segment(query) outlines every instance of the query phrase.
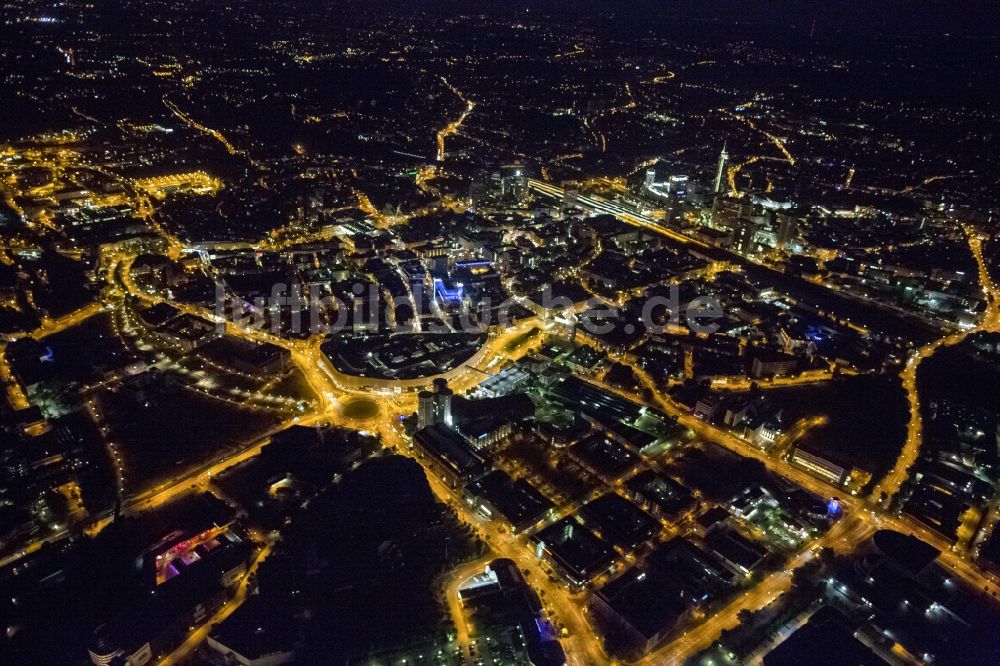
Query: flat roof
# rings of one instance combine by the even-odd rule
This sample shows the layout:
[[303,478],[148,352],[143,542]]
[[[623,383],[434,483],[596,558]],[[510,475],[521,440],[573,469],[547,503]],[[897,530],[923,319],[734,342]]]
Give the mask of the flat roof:
[[485,460],[481,458],[464,437],[453,429],[443,424],[437,424],[420,430],[414,436],[414,441],[421,445],[425,450],[453,472],[459,475],[464,475],[475,472],[485,467]]
[[693,494],[688,488],[665,474],[660,473],[654,470],[645,470],[640,472],[627,482],[627,487],[648,502],[658,507],[664,514],[673,515],[680,513],[694,504]]
[[854,637],[855,627],[843,614],[831,607],[825,606],[811,616],[807,623],[799,628],[764,657],[763,662],[764,666],[799,666],[804,663],[816,666],[842,666],[848,664],[861,664],[874,666],[886,662]]
[[633,567],[620,577],[604,586],[597,593],[601,600],[620,618],[647,640],[652,639],[674,626],[687,609],[684,591],[675,580],[656,570],[640,571]]
[[729,562],[748,572],[760,563],[767,554],[767,549],[756,543],[747,539],[737,532],[731,529],[725,532],[714,533],[708,537],[708,542],[717,554]]
[[581,508],[580,513],[588,522],[596,525],[604,536],[619,546],[633,548],[656,534],[658,526],[658,522],[633,503],[613,492],[609,492],[587,503]]
[[600,417],[613,418],[620,421],[633,422],[642,415],[642,406],[637,403],[627,400],[576,377],[569,376],[556,383],[550,391],[550,395],[567,408],[577,410]]
[[940,551],[917,537],[890,530],[879,530],[872,537],[873,545],[884,555],[905,570],[916,573],[924,569],[940,555]]
[[594,433],[575,444],[570,448],[570,452],[586,464],[594,468],[599,473],[614,477],[622,475],[634,466],[638,460],[637,456],[621,445],[600,433]]
[[730,514],[725,508],[717,506],[706,510],[695,519],[698,524],[704,528],[708,528],[728,518]]
[[713,555],[703,550],[683,537],[678,536],[656,547],[647,558],[647,564],[675,577],[695,602],[705,602],[720,595],[733,585],[733,574]]
[[249,660],[254,660],[272,653],[292,651],[298,638],[298,630],[297,623],[289,620],[290,609],[275,606],[273,598],[265,599],[257,595],[252,595],[227,618],[222,622],[215,625],[210,634],[212,639]]
[[611,546],[578,522],[572,517],[567,517],[551,525],[535,535],[533,539],[536,543],[540,543],[559,565],[565,570],[578,582],[583,582],[611,564],[614,558],[614,552]]
[[495,508],[514,526],[521,526],[535,522],[555,505],[524,479],[513,480],[505,471],[497,470],[486,475],[469,486],[470,492],[485,499]]

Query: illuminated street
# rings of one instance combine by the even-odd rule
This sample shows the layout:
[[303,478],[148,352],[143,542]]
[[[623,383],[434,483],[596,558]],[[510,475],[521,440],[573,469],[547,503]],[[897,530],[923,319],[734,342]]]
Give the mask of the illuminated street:
[[995,6],[778,5],[559,3],[242,3],[236,8],[123,0],[80,4],[30,0],[0,19],[0,367],[0,664],[471,666],[989,664],[1000,645],[1000,375],[1000,310],[996,91],[988,77],[1000,16]]

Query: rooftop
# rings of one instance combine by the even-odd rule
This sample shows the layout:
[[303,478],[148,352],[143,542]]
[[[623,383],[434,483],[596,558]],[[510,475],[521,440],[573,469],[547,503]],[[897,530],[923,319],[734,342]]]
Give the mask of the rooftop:
[[612,547],[571,517],[567,517],[551,525],[535,535],[532,539],[548,552],[553,558],[572,578],[574,582],[583,583],[603,569],[609,566],[615,557]]

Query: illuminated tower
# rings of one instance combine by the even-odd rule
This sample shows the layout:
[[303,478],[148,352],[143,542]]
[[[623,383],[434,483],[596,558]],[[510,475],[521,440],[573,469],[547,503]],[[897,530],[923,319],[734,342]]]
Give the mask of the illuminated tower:
[[735,251],[744,255],[751,254],[754,248],[755,240],[759,225],[753,220],[746,218],[742,218],[737,221],[734,231],[732,246]]
[[453,394],[452,390],[448,388],[446,379],[438,378],[433,381],[433,391],[423,391],[418,394],[418,428],[420,429],[441,423],[451,426],[453,422],[451,408]]
[[721,190],[724,176],[725,168],[728,162],[729,157],[726,148],[725,143],[719,157],[713,190],[713,194],[718,194]]
[[440,378],[434,379],[435,397],[435,412],[436,420],[446,425],[451,426],[453,422],[451,409],[453,393],[447,384],[447,380]]
[[435,418],[434,412],[435,394],[428,391],[421,391],[418,395],[418,429],[422,429],[434,424]]

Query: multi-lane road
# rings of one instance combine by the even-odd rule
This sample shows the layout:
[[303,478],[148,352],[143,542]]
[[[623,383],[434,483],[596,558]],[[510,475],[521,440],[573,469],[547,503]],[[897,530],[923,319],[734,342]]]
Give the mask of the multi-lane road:
[[[644,665],[679,663],[709,646],[726,629],[736,625],[739,610],[764,608],[791,585],[791,571],[809,561],[817,547],[827,546],[845,553],[879,529],[893,529],[916,535],[942,550],[941,563],[978,588],[996,590],[997,581],[949,549],[950,544],[911,520],[886,514],[865,498],[854,497],[832,487],[775,456],[769,455],[738,437],[707,424],[664,397],[647,374],[624,357],[644,385],[652,391],[653,403],[705,440],[715,442],[739,454],[762,462],[768,469],[822,496],[836,497],[846,509],[846,517],[791,560],[786,570],[769,575],[702,623],[692,627],[640,661]],[[469,524],[489,546],[493,555],[513,559],[526,573],[530,584],[541,593],[545,608],[567,633],[562,640],[571,664],[581,666],[610,662],[587,615],[587,593],[574,593],[551,576],[546,564],[536,557],[526,538],[514,536],[506,525],[479,515],[417,455],[416,459],[428,468],[428,479],[435,494]],[[344,423],[342,406],[346,398],[372,395],[357,379],[340,374],[321,358],[318,335],[304,341],[292,341],[258,330],[229,326],[227,332],[247,339],[272,343],[288,349],[317,397],[316,411],[297,421],[301,423]],[[998,294],[984,263],[979,237],[970,231],[969,240],[990,307],[977,328],[937,340],[917,351],[904,370],[903,382],[911,401],[911,419],[907,442],[896,466],[877,487],[873,497],[896,492],[920,451],[921,433],[916,377],[918,364],[943,345],[955,344],[975,330],[1000,330]],[[125,510],[144,511],[165,504],[194,489],[208,490],[212,476],[257,455],[268,439],[267,434],[220,459],[189,471],[127,500]],[[540,321],[532,318],[487,341],[485,361],[462,369],[451,382],[459,393],[472,388],[485,377],[525,352],[528,345],[511,348],[511,343],[533,327],[544,327]],[[364,424],[379,433],[386,445],[403,453],[414,454],[400,436],[396,415],[414,411],[415,393],[380,397],[386,408]],[[598,197],[578,197],[578,201],[586,207],[652,231],[684,245],[707,248],[703,243],[663,226],[659,221]],[[456,624],[460,644],[472,635],[457,598],[458,587],[489,560],[484,558],[460,567],[444,579],[444,592]],[[163,300],[138,288],[128,271],[133,255],[123,252],[111,258],[106,278],[120,291],[150,303]],[[67,328],[98,312],[103,305],[95,304],[56,321],[46,323],[36,334],[45,335]],[[164,663],[189,653],[207,634],[207,624],[192,633],[179,651]],[[561,199],[564,190],[541,181],[529,180],[532,190]],[[462,117],[439,134],[439,154],[445,137],[456,130],[475,104],[469,101]],[[173,304],[185,312],[215,318],[203,308]],[[96,517],[91,530],[96,532],[110,521],[109,512]],[[246,594],[246,584],[224,613],[231,613]],[[271,550],[267,545],[255,565]],[[65,533],[49,537],[52,541],[66,537]],[[1,567],[22,555],[0,562]]]

